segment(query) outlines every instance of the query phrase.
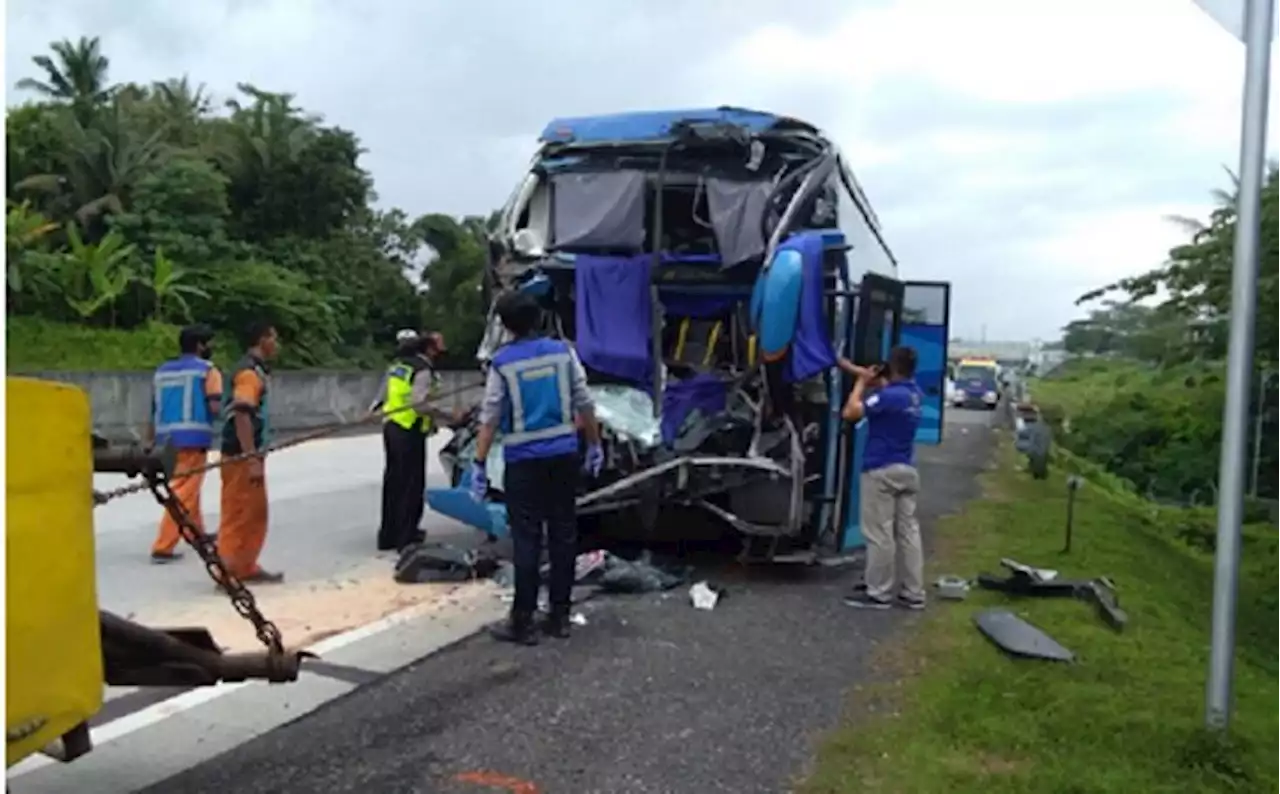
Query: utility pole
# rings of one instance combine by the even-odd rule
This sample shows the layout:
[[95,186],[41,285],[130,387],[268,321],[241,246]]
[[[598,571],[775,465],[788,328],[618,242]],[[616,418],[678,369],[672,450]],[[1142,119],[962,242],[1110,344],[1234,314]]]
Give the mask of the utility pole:
[[1261,190],[1263,184],[1269,84],[1270,53],[1275,0],[1246,0],[1242,39],[1246,47],[1236,231],[1233,262],[1227,378],[1218,485],[1218,507],[1210,659],[1206,696],[1206,726],[1212,730],[1225,730],[1230,720],[1235,644],[1235,627],[1241,531],[1245,488],[1249,398],[1254,356],[1254,332],[1259,251]]

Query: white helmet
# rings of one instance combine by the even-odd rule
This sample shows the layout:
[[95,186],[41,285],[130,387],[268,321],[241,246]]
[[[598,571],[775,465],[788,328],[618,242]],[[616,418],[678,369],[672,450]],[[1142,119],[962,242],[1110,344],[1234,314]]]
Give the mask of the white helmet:
[[401,344],[419,339],[419,334],[416,330],[410,329],[400,329],[396,335],[396,340],[397,344]]

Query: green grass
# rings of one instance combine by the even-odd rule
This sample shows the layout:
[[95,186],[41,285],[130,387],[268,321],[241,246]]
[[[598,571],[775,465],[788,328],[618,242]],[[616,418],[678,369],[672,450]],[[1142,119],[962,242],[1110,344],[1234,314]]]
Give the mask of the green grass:
[[[1234,720],[1228,741],[1211,738],[1202,731],[1212,580],[1212,558],[1177,541],[1163,525],[1165,512],[1146,509],[1133,498],[1087,483],[1077,497],[1073,552],[1061,555],[1066,502],[1062,473],[1040,483],[1015,470],[1016,456],[1008,446],[1000,452],[998,468],[984,476],[985,497],[940,523],[939,550],[929,575],[998,572],[1002,556],[1058,570],[1069,577],[1111,576],[1131,621],[1125,633],[1114,633],[1087,604],[1070,600],[1019,600],[975,590],[964,603],[935,601],[918,626],[882,655],[883,677],[898,683],[868,686],[856,694],[848,722],[828,738],[803,792],[970,792],[1275,792],[1277,781],[1276,538],[1275,527],[1255,528],[1246,550],[1239,611]],[[1077,653],[1075,665],[1007,658],[978,632],[971,621],[976,610],[1006,605]]]
[[158,323],[134,330],[106,329],[52,322],[29,317],[8,317],[6,331],[6,361],[9,372],[26,372],[42,370],[78,371],[87,370],[148,370],[175,354],[177,347],[178,327]]

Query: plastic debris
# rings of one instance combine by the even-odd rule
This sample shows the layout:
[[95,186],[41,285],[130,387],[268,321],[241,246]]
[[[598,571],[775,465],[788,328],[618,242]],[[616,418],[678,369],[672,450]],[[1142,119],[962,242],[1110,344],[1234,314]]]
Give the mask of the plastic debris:
[[606,564],[601,571],[597,583],[602,591],[616,593],[645,593],[669,590],[681,584],[686,580],[686,576],[671,573],[660,568],[653,564],[649,553],[645,552],[638,560],[627,560],[609,553]]
[[710,587],[706,581],[700,581],[691,586],[689,593],[692,604],[696,609],[707,610],[713,610],[719,601],[720,593]]
[[944,575],[935,582],[939,597],[948,600],[965,600],[970,588],[969,582],[962,577],[951,575]]

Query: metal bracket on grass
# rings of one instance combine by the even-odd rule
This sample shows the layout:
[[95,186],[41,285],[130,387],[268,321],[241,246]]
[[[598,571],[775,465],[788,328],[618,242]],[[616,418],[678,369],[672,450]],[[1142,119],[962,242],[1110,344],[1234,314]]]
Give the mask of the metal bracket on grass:
[[1094,604],[1105,622],[1117,631],[1122,631],[1128,623],[1127,615],[1120,607],[1114,583],[1105,577],[1089,580],[1073,580],[1059,579],[1055,576],[1034,576],[1039,570],[1009,560],[1002,560],[1002,564],[1012,572],[1006,579],[987,574],[980,574],[976,582],[982,588],[1020,596],[1043,597],[1066,597],[1079,599]]

